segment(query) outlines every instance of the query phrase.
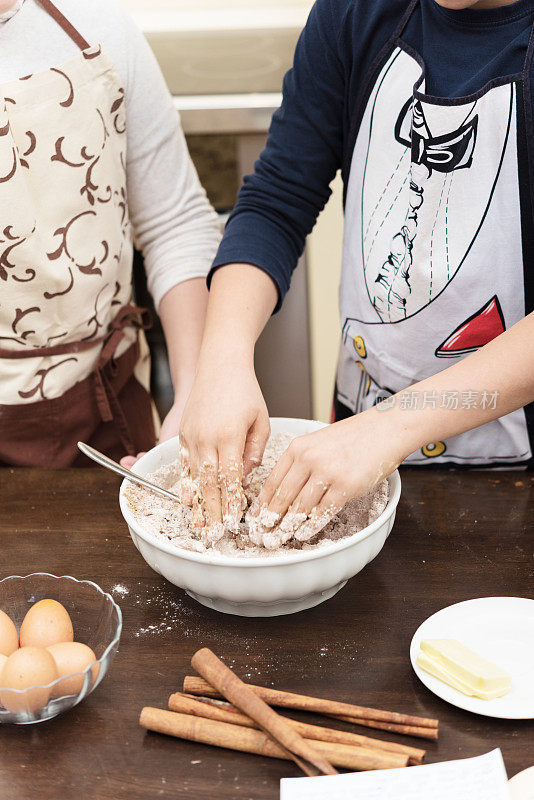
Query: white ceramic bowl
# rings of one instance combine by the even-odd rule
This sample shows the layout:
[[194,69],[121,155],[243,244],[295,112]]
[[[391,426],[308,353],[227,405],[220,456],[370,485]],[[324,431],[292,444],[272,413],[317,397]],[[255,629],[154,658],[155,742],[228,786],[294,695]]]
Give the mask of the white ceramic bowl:
[[[351,536],[324,547],[289,555],[252,558],[229,558],[216,553],[200,554],[180,549],[168,542],[157,538],[145,531],[130,509],[123,494],[128,484],[125,480],[121,486],[119,499],[121,511],[127,523],[134,543],[147,563],[157,572],[205,606],[226,613],[244,616],[263,617],[287,614],[310,608],[330,598],[377,556],[392,528],[401,490],[400,476],[397,471],[389,479],[390,497],[384,512],[370,525]],[[179,441],[175,438],[157,446],[138,461],[133,470],[144,477],[179,457]],[[270,420],[272,433],[307,434],[324,427],[324,423],[297,419],[275,418]]]

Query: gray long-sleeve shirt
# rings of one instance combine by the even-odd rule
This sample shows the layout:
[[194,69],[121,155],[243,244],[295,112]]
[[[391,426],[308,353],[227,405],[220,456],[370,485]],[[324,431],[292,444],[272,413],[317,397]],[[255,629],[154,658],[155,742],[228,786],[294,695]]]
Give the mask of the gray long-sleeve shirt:
[[[207,199],[189,155],[179,119],[156,61],[145,39],[117,0],[56,0],[55,4],[91,45],[100,44],[113,61],[125,87],[127,134],[127,185],[130,214],[136,245],[143,252],[150,289],[157,307],[165,294],[174,286],[188,279],[205,276],[210,267],[220,239],[218,219]],[[60,66],[80,52],[75,44],[35,0],[18,0],[12,10],[0,16],[0,85],[29,74]]]

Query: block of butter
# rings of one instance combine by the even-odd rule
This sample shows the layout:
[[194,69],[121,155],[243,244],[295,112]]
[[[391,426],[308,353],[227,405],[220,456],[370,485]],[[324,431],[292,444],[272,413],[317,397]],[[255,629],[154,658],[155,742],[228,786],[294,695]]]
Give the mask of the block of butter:
[[488,700],[506,695],[511,689],[511,676],[499,667],[484,659],[461,643],[452,639],[428,639],[421,642],[421,649],[416,662],[422,669],[466,695]]

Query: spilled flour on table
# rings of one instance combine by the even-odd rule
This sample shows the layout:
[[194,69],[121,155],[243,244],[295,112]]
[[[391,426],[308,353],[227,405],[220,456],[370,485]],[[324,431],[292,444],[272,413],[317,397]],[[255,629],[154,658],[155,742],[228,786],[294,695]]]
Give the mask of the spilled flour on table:
[[121,584],[116,584],[112,589],[112,594],[117,595],[121,596],[119,597],[124,597],[129,594],[129,589],[125,586]]
[[[298,515],[293,515],[294,527],[284,527],[284,523],[277,529],[274,520],[263,518],[264,525],[260,534],[244,512],[236,533],[226,530],[219,540],[206,543],[191,524],[191,508],[166,498],[158,496],[149,490],[133,484],[126,489],[125,496],[132,512],[144,530],[159,539],[169,542],[178,548],[198,553],[214,553],[231,557],[252,557],[289,555],[322,547],[354,534],[371,524],[384,510],[387,504],[389,488],[387,481],[383,481],[370,492],[347,503],[344,508],[326,523],[322,529],[306,533],[306,539],[296,526],[301,522]],[[248,509],[257,497],[265,480],[294,437],[288,434],[277,434],[270,438],[265,451],[262,464],[253,471],[245,488]],[[146,477],[151,481],[180,495],[180,461],[178,459]]]

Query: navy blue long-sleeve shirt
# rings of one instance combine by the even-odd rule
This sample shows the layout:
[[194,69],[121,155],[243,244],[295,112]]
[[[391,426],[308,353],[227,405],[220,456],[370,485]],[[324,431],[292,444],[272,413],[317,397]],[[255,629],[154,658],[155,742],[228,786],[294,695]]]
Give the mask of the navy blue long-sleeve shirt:
[[[252,263],[267,272],[277,284],[281,303],[290,285],[291,275],[318,216],[330,196],[329,186],[339,168],[346,187],[358,123],[357,110],[364,81],[373,61],[394,32],[409,5],[408,0],[317,0],[297,46],[293,67],[284,78],[282,107],[274,114],[266,147],[256,165],[254,174],[246,177],[212,269],[234,262]],[[534,0],[517,0],[511,5],[490,9],[453,11],[442,7],[434,0],[421,0],[401,38],[422,56],[425,63],[426,92],[435,96],[461,97],[477,91],[494,78],[517,73],[522,69],[534,16]]]

